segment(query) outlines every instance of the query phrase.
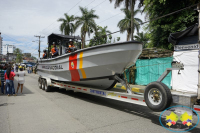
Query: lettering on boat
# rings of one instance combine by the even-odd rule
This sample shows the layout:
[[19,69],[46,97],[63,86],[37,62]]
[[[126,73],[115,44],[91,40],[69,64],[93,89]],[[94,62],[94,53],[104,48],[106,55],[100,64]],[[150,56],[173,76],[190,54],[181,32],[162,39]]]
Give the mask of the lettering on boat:
[[43,69],[47,69],[54,70],[63,69],[62,65],[54,65],[52,66],[42,66]]
[[90,93],[92,93],[100,95],[106,95],[106,92],[101,91],[97,90],[90,89]]

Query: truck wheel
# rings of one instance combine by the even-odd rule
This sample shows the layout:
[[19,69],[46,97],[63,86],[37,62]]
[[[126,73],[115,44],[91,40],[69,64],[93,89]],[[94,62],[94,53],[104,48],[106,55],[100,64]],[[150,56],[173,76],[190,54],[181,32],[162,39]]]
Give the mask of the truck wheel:
[[165,109],[170,105],[172,100],[172,96],[170,91],[168,87],[164,84],[160,82],[153,82],[149,84],[148,84],[146,88],[145,89],[144,98],[147,105],[151,110],[156,111],[161,111]]
[[44,89],[45,88],[44,90],[47,92],[49,92],[51,88],[50,86],[47,86],[47,81],[46,80],[44,81],[45,83],[44,87],[45,85]]
[[42,88],[42,79],[39,77],[38,81],[38,85],[41,90]]
[[42,79],[42,84],[41,82],[42,85],[42,89],[45,90],[45,79]]

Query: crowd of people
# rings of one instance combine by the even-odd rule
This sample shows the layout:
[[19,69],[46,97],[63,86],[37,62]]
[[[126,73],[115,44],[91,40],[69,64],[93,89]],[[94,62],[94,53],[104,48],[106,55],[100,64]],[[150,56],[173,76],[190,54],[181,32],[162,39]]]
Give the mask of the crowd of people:
[[[15,97],[18,93],[20,85],[21,87],[21,94],[23,94],[23,85],[25,81],[25,77],[24,79],[25,74],[24,67],[20,66],[19,67],[18,69],[18,65],[17,68],[10,64],[6,64],[4,65],[0,65],[0,73],[1,79],[0,77],[1,93],[4,94],[5,94],[9,96],[11,95],[15,95]],[[17,90],[15,93],[14,82],[14,78],[17,77],[18,84],[17,89]],[[19,69],[19,71],[17,70]]]

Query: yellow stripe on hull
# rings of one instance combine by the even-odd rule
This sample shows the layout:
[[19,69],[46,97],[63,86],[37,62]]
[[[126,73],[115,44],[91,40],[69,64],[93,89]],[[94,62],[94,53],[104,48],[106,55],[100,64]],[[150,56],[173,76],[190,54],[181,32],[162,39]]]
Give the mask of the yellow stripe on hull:
[[80,56],[79,60],[80,58],[80,63],[79,68],[81,71],[83,79],[88,77],[85,76],[87,75],[86,74],[83,68],[83,57],[82,59],[83,55],[83,52],[80,52]]

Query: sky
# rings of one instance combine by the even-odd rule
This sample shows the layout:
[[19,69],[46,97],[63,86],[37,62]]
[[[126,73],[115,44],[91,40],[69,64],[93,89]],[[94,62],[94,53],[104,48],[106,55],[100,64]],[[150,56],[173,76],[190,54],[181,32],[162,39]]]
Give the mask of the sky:
[[[110,3],[110,1],[108,0],[49,0],[0,0],[0,31],[3,38],[3,45],[7,44],[14,45],[22,50],[23,53],[31,53],[33,56],[38,57],[38,41],[37,43],[38,38],[34,37],[34,35],[40,35],[46,37],[41,39],[41,46],[40,48],[42,52],[47,46],[47,36],[53,33],[61,34],[59,27],[61,22],[56,21],[60,18],[64,18],[64,13],[67,13],[69,15],[81,16],[81,13],[79,9],[79,6],[85,7],[95,10],[95,14],[99,15],[99,19],[94,19],[98,26],[99,25],[103,27],[108,25],[107,29],[113,32],[118,31],[117,23],[124,18],[124,14],[119,10],[124,7],[124,3],[118,8],[114,9],[114,2]],[[119,33],[113,34],[113,39],[119,37],[120,37],[120,41],[126,41],[126,32],[122,33],[124,34]],[[136,17],[144,21],[144,14],[138,14]],[[80,36],[80,27],[74,34]],[[89,39],[88,35],[85,40],[92,39],[92,34]],[[137,8],[137,2],[136,5]]]

